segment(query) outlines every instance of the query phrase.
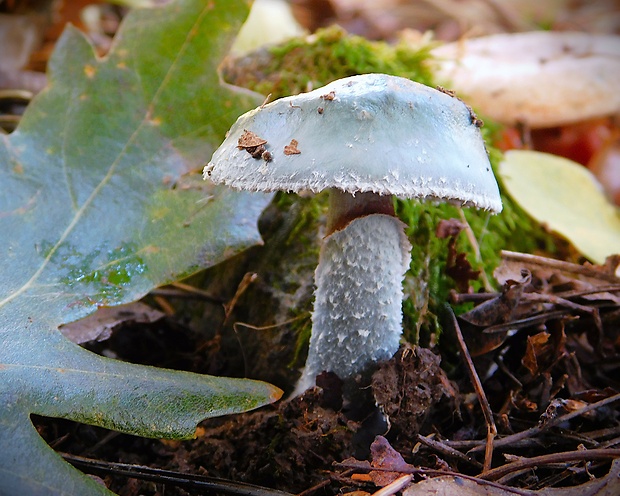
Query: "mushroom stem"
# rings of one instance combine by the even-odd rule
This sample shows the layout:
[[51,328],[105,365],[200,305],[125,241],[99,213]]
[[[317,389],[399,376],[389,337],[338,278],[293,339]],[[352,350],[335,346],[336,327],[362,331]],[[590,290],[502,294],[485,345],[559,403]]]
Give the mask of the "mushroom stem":
[[381,195],[371,192],[358,193],[354,195],[332,187],[329,194],[329,204],[327,226],[327,235],[331,234],[335,231],[342,229],[354,219],[371,214],[379,213],[395,217],[395,213],[392,195]]
[[398,349],[402,330],[402,303],[403,295],[402,282],[410,261],[411,246],[404,233],[404,224],[394,216],[382,214],[371,214],[353,220],[340,230],[333,232],[326,237],[321,248],[319,263],[315,273],[315,305],[312,318],[313,324],[308,357],[304,371],[297,385],[296,394],[300,394],[315,383],[316,376],[324,371],[334,372],[350,386],[360,375],[365,378],[377,361],[390,359]]

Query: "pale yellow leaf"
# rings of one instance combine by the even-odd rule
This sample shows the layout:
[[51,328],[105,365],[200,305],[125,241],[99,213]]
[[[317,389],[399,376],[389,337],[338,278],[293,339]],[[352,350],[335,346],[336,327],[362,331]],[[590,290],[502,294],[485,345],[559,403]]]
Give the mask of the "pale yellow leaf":
[[522,150],[512,150],[506,153],[499,167],[499,175],[508,194],[533,218],[570,241],[576,249],[592,262],[603,264],[607,256],[620,253],[620,216],[617,208],[608,201],[595,177],[583,166],[564,158],[539,152]]

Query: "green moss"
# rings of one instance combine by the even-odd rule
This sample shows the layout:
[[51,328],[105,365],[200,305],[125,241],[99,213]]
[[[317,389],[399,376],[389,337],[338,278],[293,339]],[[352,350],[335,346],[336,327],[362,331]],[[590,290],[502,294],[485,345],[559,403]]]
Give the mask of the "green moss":
[[[455,288],[455,282],[445,274],[448,250],[448,240],[438,238],[435,234],[439,221],[446,219],[460,219],[458,207],[448,204],[434,204],[412,200],[398,200],[397,205],[397,215],[408,225],[407,234],[413,246],[411,266],[405,281],[405,290],[408,297],[404,304],[404,317],[405,337],[412,342],[428,342],[432,334],[439,336],[441,332],[439,317],[441,308],[448,299],[450,290]],[[502,195],[503,209],[500,214],[494,215],[471,208],[463,209],[464,215],[473,232],[480,251],[480,260],[477,260],[475,249],[463,231],[459,234],[456,246],[458,252],[465,253],[469,262],[475,270],[483,270],[492,281],[493,271],[500,263],[502,250],[553,254],[556,249],[555,238],[534,221],[507,196]],[[490,147],[489,154],[494,169],[501,158],[501,152]],[[482,288],[481,279],[472,282],[474,292]]]
[[253,54],[240,61],[235,61],[224,68],[224,73],[227,80],[265,95],[270,94],[273,99],[319,87],[337,79],[358,74],[371,73],[383,73],[402,76],[432,86],[433,80],[430,62],[430,51],[434,45],[430,43],[415,49],[403,42],[394,46],[383,42],[372,42],[362,37],[349,34],[340,27],[336,26],[319,30],[310,37],[300,37],[267,49],[267,53]]

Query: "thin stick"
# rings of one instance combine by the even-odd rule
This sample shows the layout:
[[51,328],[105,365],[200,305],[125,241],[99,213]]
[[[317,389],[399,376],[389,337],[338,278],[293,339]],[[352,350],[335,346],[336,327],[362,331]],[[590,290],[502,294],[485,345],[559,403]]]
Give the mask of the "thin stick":
[[488,278],[485,270],[482,265],[482,259],[479,245],[474,233],[465,216],[462,208],[460,206],[458,210],[461,222],[464,226],[464,230],[469,242],[472,247],[474,251],[475,258],[477,263],[481,268],[480,272],[480,276],[482,280],[485,290],[490,293],[494,291],[494,289]]
[[182,488],[201,489],[205,494],[218,493],[239,496],[293,496],[291,493],[244,483],[195,474],[191,474],[137,465],[96,460],[65,453],[59,453],[65,460],[75,466],[98,472],[110,473],[142,480],[153,481],[157,483],[172,484]]
[[454,290],[450,290],[450,301],[455,304],[465,303],[468,302],[481,303],[492,299],[501,296],[501,293],[497,292],[487,293],[459,293]]
[[225,302],[225,299],[215,297],[206,293],[202,294],[195,292],[188,292],[182,289],[178,289],[171,287],[154,288],[149,294],[151,295],[160,296],[178,299],[191,300],[202,300],[221,304]]
[[[548,296],[563,298],[569,300],[580,296],[595,295],[600,293],[615,292],[620,291],[620,285],[616,284],[617,285],[611,285],[598,287],[594,287],[587,289],[561,292]],[[459,293],[453,290],[450,293],[450,298],[453,303],[459,303],[472,302],[477,303],[482,302],[501,296],[501,293],[497,292],[485,293]],[[522,296],[534,294],[532,293],[527,293]],[[541,298],[546,297],[543,294]]]
[[604,442],[599,444],[599,447],[602,448],[607,448],[612,446],[616,446],[620,444],[620,438],[617,437]]
[[[243,277],[236,290],[236,291],[231,300],[223,305],[225,316],[216,334],[221,335],[223,331],[224,327],[227,323],[239,299],[246,291],[253,282],[258,278],[258,274],[250,272],[248,272]],[[233,326],[234,333],[243,359],[244,367],[244,371],[248,371],[248,365],[247,356],[243,344],[235,327]]]
[[524,263],[532,265],[537,265],[546,268],[556,269],[570,273],[578,274],[613,283],[620,283],[620,278],[613,275],[591,267],[586,266],[549,258],[523,253],[502,250],[501,254],[504,260]]
[[236,333],[239,327],[247,328],[248,329],[258,331],[264,331],[279,328],[303,319],[310,319],[310,314],[306,315],[301,315],[279,323],[263,326],[255,326],[247,323],[241,322],[236,322],[232,325]]
[[485,456],[482,474],[491,469],[494,440],[497,434],[497,430],[489,403],[474,365],[459,326],[455,315],[451,307],[447,306],[450,314],[461,352],[461,356],[465,364],[472,383],[476,392],[487,426],[487,434],[485,448]]
[[478,475],[479,478],[487,480],[495,480],[505,476],[511,472],[551,464],[560,464],[565,465],[572,462],[591,460],[611,459],[620,458],[620,449],[600,449],[596,449],[572,451],[549,454],[530,458],[521,458],[518,460],[504,465]]
[[556,319],[570,314],[569,310],[555,310],[525,318],[502,324],[493,325],[485,328],[482,332],[484,334],[491,334],[505,332],[531,326],[541,322],[544,322],[551,319]]
[[[496,440],[494,444],[496,448],[510,445],[515,442],[531,437],[535,436],[545,430],[584,414],[616,401],[620,400],[620,393],[604,399],[568,413],[520,432]],[[470,453],[482,451],[482,446],[476,446],[470,450]]]
[[297,495],[298,496],[309,496],[315,492],[331,484],[332,481],[330,479],[326,479],[311,487],[307,489],[306,489]]
[[224,305],[225,317],[223,325],[227,321],[236,305],[239,299],[246,291],[251,284],[258,278],[258,274],[249,272],[245,274],[240,282],[234,295],[230,301]]
[[419,434],[417,436],[418,441],[428,447],[440,453],[445,456],[455,458],[480,469],[484,466],[479,462],[471,457],[443,443]]

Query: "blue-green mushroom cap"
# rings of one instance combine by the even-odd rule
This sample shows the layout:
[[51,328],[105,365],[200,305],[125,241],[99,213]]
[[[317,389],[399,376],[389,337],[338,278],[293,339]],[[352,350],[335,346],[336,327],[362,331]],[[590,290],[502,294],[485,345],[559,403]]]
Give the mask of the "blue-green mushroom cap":
[[468,106],[449,92],[437,90],[404,78],[380,74],[368,74],[341,79],[313,91],[276,100],[244,114],[235,123],[205,169],[205,177],[233,188],[254,191],[319,191],[330,188],[336,188],[349,193],[366,192],[409,198],[448,201],[498,212],[502,209],[499,191],[479,129],[480,122]]

